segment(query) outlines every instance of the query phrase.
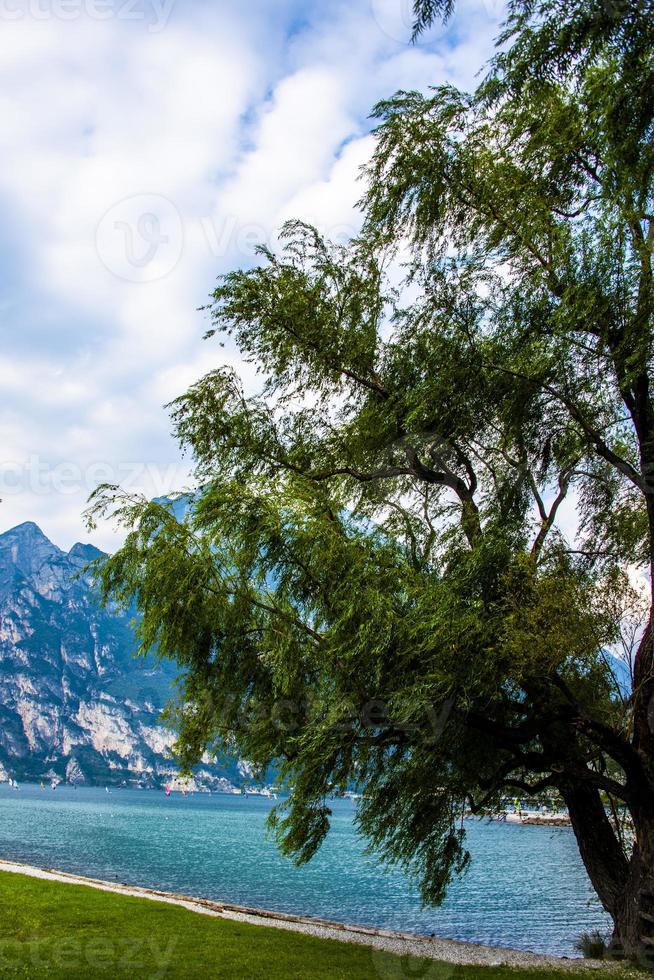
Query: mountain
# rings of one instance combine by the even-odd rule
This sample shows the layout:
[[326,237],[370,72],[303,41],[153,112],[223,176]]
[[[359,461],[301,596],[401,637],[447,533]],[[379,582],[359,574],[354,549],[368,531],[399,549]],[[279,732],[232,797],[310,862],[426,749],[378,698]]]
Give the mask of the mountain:
[[[170,780],[177,771],[169,752],[174,735],[158,722],[161,709],[172,693],[177,670],[174,664],[133,656],[136,645],[131,624],[133,614],[112,606],[101,608],[94,594],[92,579],[84,569],[88,562],[103,555],[93,545],[78,543],[66,553],[50,541],[35,523],[26,522],[0,535],[0,777],[11,776],[19,781],[55,778],[99,783],[159,785]],[[219,766],[209,760],[196,771],[197,786],[225,790],[249,777],[248,764],[236,762]]]

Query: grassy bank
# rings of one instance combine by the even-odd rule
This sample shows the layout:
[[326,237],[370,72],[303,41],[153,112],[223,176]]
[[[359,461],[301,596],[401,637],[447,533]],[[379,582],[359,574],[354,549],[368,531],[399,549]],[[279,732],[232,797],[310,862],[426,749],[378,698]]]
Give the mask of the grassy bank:
[[296,933],[203,916],[185,909],[142,899],[98,891],[82,886],[41,880],[0,872],[0,977],[97,978],[221,978],[260,978],[286,980],[451,980],[515,980],[525,976],[534,980],[570,976],[570,972],[512,970],[504,968],[457,967],[428,960],[400,957],[361,946],[326,940]]

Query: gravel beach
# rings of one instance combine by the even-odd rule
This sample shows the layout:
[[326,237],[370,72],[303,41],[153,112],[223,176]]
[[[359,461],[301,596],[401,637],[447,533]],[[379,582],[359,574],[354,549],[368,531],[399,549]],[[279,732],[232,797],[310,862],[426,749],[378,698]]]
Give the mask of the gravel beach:
[[519,967],[553,967],[561,969],[607,969],[607,964],[578,958],[568,959],[513,949],[474,944],[466,942],[338,923],[331,921],[250,908],[162,891],[84,877],[56,870],[0,860],[0,872],[16,873],[42,879],[80,885],[115,893],[178,905],[197,913],[281,929],[291,930],[323,938],[356,943],[399,954],[430,958],[452,964],[490,966],[505,965]]

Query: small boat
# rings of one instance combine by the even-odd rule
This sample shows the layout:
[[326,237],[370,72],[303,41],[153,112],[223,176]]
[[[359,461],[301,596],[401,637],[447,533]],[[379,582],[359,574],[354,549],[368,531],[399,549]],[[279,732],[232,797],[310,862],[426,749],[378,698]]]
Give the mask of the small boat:
[[165,787],[164,785],[164,790],[166,797],[169,797],[171,793],[171,787],[170,785],[166,785]]

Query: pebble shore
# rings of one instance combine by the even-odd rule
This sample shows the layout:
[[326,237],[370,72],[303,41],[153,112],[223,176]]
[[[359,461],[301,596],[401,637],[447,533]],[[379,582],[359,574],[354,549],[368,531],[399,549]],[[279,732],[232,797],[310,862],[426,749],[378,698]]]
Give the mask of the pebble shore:
[[451,964],[488,966],[539,967],[552,967],[564,970],[607,969],[607,964],[578,958],[569,959],[519,950],[391,931],[355,925],[348,925],[326,920],[267,911],[146,888],[142,888],[80,876],[56,870],[0,860],[0,872],[17,873],[41,879],[85,886],[105,891],[173,904],[198,913],[264,926],[295,931],[322,938],[355,943],[398,954],[429,958]]

